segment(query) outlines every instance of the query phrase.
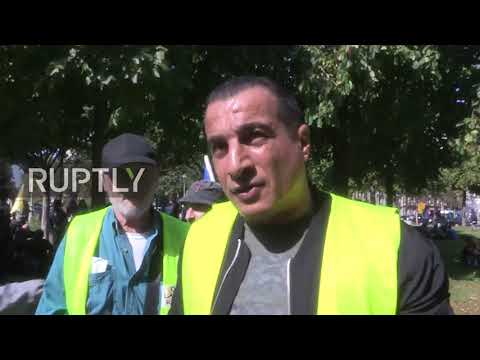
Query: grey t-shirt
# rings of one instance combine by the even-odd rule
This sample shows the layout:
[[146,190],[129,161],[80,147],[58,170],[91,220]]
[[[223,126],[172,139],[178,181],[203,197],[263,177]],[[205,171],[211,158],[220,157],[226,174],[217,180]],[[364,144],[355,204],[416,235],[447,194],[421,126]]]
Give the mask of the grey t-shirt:
[[289,300],[289,286],[288,263],[296,254],[308,229],[309,219],[303,219],[293,224],[255,228],[245,225],[245,242],[251,253],[251,257],[247,271],[233,304],[230,315],[290,315]]

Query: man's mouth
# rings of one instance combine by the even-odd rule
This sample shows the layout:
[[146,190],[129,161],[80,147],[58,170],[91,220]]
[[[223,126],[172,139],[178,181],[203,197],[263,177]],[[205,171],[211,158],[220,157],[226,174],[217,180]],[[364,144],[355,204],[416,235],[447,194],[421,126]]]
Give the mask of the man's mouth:
[[243,202],[253,202],[257,200],[260,194],[261,189],[262,185],[258,183],[253,184],[243,185],[232,189],[231,192],[234,196],[238,198]]

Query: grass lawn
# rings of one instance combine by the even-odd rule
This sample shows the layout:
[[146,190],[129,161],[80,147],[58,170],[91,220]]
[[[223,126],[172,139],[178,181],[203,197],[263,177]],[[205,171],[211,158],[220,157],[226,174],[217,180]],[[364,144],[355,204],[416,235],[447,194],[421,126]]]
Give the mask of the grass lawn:
[[439,248],[446,266],[450,281],[451,304],[455,313],[460,315],[465,314],[471,314],[480,315],[480,268],[468,267],[461,262],[460,255],[464,246],[464,238],[469,236],[473,237],[480,242],[480,230],[473,230],[467,227],[456,227],[455,229],[461,237],[457,240],[437,240],[436,243]]

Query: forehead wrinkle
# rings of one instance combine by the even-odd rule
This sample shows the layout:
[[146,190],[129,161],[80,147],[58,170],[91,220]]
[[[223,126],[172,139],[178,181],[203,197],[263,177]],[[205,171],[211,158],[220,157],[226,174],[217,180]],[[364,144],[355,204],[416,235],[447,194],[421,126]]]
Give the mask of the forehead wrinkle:
[[[243,112],[254,113],[254,114],[265,111],[268,106],[263,102],[258,102],[257,98],[253,98],[253,100],[246,103],[242,103],[239,99],[246,91],[243,91],[223,101],[227,102],[226,103],[225,110],[234,114],[236,113]],[[271,94],[267,92],[269,97],[271,97]],[[274,100],[276,103],[277,101],[275,98]],[[262,90],[264,89],[259,89]]]
[[[247,118],[252,120],[259,115],[262,119],[267,120],[263,115],[265,115],[273,105],[272,113],[276,116],[278,115],[277,110],[278,100],[267,90],[255,87],[254,88],[243,91],[228,98],[215,101],[210,104],[210,106],[214,106],[215,110],[210,114],[211,124],[213,124],[224,121],[228,122],[235,132],[242,124],[236,124],[237,116],[241,113],[247,114]],[[244,98],[242,98],[245,92],[252,90],[261,94],[266,94],[267,99],[259,102],[257,97],[251,97],[246,103]],[[267,121],[271,126],[275,125],[270,121]],[[212,134],[211,138],[215,137],[216,134]],[[269,101],[273,100],[273,104]],[[206,113],[208,115],[208,107]],[[209,138],[207,134],[207,140]]]

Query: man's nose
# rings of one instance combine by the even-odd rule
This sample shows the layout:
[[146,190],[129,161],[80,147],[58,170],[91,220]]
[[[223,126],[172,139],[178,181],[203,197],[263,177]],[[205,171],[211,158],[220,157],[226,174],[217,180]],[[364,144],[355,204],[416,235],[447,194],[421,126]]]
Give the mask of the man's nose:
[[233,181],[240,181],[245,178],[249,176],[249,169],[252,169],[252,162],[247,149],[245,145],[237,143],[231,147],[229,159],[230,161],[230,165],[228,173]]

